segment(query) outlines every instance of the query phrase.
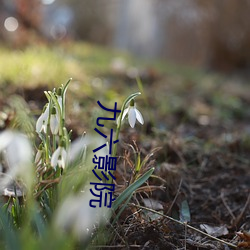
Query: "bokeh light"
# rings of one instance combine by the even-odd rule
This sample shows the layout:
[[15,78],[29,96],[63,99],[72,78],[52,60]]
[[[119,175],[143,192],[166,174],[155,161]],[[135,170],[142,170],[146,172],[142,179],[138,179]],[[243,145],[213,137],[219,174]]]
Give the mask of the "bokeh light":
[[58,40],[62,39],[66,36],[67,30],[65,26],[61,24],[55,24],[57,25],[53,25],[51,28],[50,33],[53,38],[53,39]]
[[42,2],[41,0],[42,4],[46,5],[50,5],[50,4],[54,3],[55,0],[42,0]]
[[9,17],[5,19],[4,24],[5,29],[10,32],[13,32],[17,30],[19,25],[18,22],[18,20],[14,17]]

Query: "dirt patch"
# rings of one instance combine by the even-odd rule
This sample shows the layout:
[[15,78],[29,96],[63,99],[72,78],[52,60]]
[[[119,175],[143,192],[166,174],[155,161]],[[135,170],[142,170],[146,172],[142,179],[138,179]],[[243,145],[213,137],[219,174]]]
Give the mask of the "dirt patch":
[[[237,101],[232,100],[232,110],[229,102],[215,100],[209,97],[210,93],[202,93],[202,97],[196,93],[200,93],[199,89],[192,89],[192,102],[197,104],[202,99],[207,106],[198,104],[199,108],[187,105],[189,96],[179,93],[180,89],[176,88],[171,85],[160,85],[147,86],[149,104],[153,107],[157,107],[153,113],[155,120],[154,124],[150,121],[146,123],[145,135],[140,136],[138,132],[127,129],[122,132],[120,140],[119,163],[117,174],[117,195],[125,187],[134,175],[133,152],[130,146],[137,147],[142,159],[152,152],[157,147],[161,148],[144,167],[144,171],[151,166],[155,167],[155,177],[149,179],[148,185],[138,191],[127,206],[116,225],[111,229],[114,236],[104,249],[182,249],[222,249],[227,250],[233,248],[224,243],[212,239],[198,232],[157,214],[151,213],[137,206],[150,207],[147,199],[154,205],[152,209],[177,220],[181,221],[185,211],[191,214],[187,224],[205,232],[204,225],[210,228],[210,235],[220,228],[223,232],[216,235],[217,238],[236,245],[241,241],[236,232],[250,230],[250,157],[249,153],[250,145],[249,112],[244,112],[249,102],[246,98],[245,94],[237,97]],[[41,109],[45,101],[42,88],[35,89],[24,89],[16,91],[28,101],[32,110]],[[169,90],[182,96],[181,101],[171,96],[169,100],[172,111],[165,110],[165,106],[158,107],[160,102],[165,102],[165,96],[161,93]],[[80,130],[82,117],[75,118],[74,123]],[[241,98],[244,105],[239,107],[236,105]],[[221,109],[227,112],[221,115]],[[217,106],[210,103],[219,102]],[[239,112],[238,108],[244,110]],[[184,209],[182,204],[186,204]],[[187,218],[187,214],[183,217]]]

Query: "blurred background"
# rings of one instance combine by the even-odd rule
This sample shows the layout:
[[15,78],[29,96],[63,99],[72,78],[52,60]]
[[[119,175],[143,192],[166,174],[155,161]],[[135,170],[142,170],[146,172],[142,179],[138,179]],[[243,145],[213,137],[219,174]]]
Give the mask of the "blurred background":
[[166,59],[178,63],[198,66],[221,71],[241,71],[248,72],[250,61],[250,0],[212,0],[208,1],[200,0],[118,0],[95,1],[87,0],[0,0],[0,40],[10,46],[19,48],[30,43],[57,42],[71,40],[82,40],[96,44],[112,47],[128,51],[139,57],[146,58],[154,58]]
[[[143,168],[151,165],[156,167],[155,175],[160,176],[153,185],[165,187],[153,197],[164,205],[164,213],[181,215],[184,201],[188,200],[193,224],[225,225],[231,232],[224,238],[235,243],[235,229],[250,229],[249,203],[250,127],[250,0],[0,0],[0,131],[11,128],[17,129],[26,134],[32,134],[35,122],[47,101],[43,91],[53,90],[66,82],[72,77],[67,93],[65,124],[71,135],[72,141],[79,136],[95,133],[96,118],[108,115],[102,112],[97,104],[97,99],[106,107],[111,108],[116,101],[120,108],[126,97],[139,91],[143,94],[136,99],[136,104],[144,118],[144,125],[136,124],[134,129],[129,128],[126,118],[120,134],[118,152],[119,156],[117,182],[127,187],[133,178],[131,172],[137,173],[138,162],[142,162]],[[143,248],[158,249],[165,249],[156,244],[162,239],[181,243],[174,247],[184,248],[183,240],[187,235],[182,235],[179,226],[174,232],[172,224],[165,225],[153,224],[150,217],[149,232],[139,225],[145,225],[144,214],[142,224],[138,223],[135,211],[131,209],[124,218],[124,224],[134,222],[138,227],[130,226],[120,233],[122,227],[118,227],[114,234],[119,247],[130,238],[133,245],[139,238],[148,240],[140,243]],[[212,249],[210,244],[205,248],[195,243],[208,241],[194,235],[188,244],[194,243],[193,248]],[[35,214],[31,221],[32,230],[18,230],[23,236],[10,238],[30,239],[30,233],[33,229]],[[46,233],[45,247],[39,249],[48,249],[47,242],[55,242],[54,234]],[[108,135],[111,129],[104,127],[102,132]],[[66,171],[70,179],[77,172]],[[0,227],[0,249],[3,234]],[[73,177],[72,182],[65,181],[68,185],[76,181]],[[155,229],[164,231],[157,235]],[[168,235],[175,235],[178,239],[173,239]],[[42,242],[35,237],[33,242]],[[41,218],[52,218],[50,214]],[[150,248],[148,242],[155,245]],[[219,249],[216,244],[213,249]],[[115,127],[115,123],[108,125]],[[143,233],[142,237],[136,233]]]

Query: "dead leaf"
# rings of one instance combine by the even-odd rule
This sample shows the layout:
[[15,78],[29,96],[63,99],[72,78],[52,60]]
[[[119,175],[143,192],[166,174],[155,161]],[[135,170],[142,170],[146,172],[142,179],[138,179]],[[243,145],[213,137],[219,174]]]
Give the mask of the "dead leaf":
[[[149,208],[157,211],[163,214],[163,206],[159,201],[149,198],[144,198],[143,201],[145,206]],[[152,221],[156,220],[162,217],[161,215],[157,214],[154,213],[149,211],[146,211],[144,212],[147,217],[147,219],[150,219]]]
[[201,223],[200,228],[208,234],[212,236],[217,237],[224,235],[227,235],[229,233],[227,227],[225,225],[219,226],[211,226],[206,224],[202,224]]
[[157,210],[163,210],[163,206],[159,201],[149,198],[144,198],[143,201],[145,206],[151,209],[159,211]]
[[240,238],[240,239],[244,240],[242,242],[238,243],[238,247],[243,248],[249,248],[250,250],[250,232],[242,231],[244,232],[237,232],[237,234]]

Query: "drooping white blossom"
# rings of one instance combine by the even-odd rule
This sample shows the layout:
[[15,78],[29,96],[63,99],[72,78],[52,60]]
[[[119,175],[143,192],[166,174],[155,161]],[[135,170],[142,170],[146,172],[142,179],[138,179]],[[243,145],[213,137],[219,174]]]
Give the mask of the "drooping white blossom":
[[144,120],[142,114],[140,112],[135,106],[134,100],[133,99],[130,103],[129,107],[125,109],[123,113],[122,120],[124,119],[127,114],[128,116],[128,120],[131,127],[134,128],[136,121],[137,120],[142,124],[144,124]]
[[33,154],[31,144],[29,140],[26,135],[16,132],[8,130],[3,131],[5,132],[0,133],[0,152],[5,160],[7,164],[6,169],[7,167],[7,172],[4,179],[1,182],[1,188],[7,185],[11,182],[18,177],[21,177],[24,181],[27,186],[32,182],[32,174],[33,176],[32,167],[32,160]]
[[41,133],[43,131],[45,133],[47,132],[47,128],[49,117],[49,104],[48,103],[46,107],[45,108],[45,109],[38,119],[36,123],[36,131],[37,133]]
[[59,116],[57,111],[55,107],[53,107],[52,110],[50,118],[50,129],[52,134],[54,135],[58,134],[60,123]]
[[85,240],[91,237],[91,234],[96,226],[100,223],[106,220],[108,221],[110,210],[105,207],[101,207],[93,208],[89,206],[89,202],[93,197],[88,188],[85,187],[87,191],[83,191],[78,195],[72,195],[65,199],[56,214],[55,225],[56,229],[62,232],[66,233],[70,233],[74,235],[77,239],[81,240]]
[[51,160],[51,166],[54,168],[58,167],[57,166],[63,169],[64,169],[66,164],[67,158],[67,153],[64,147],[65,146],[59,145],[57,149],[56,149],[52,155]]

